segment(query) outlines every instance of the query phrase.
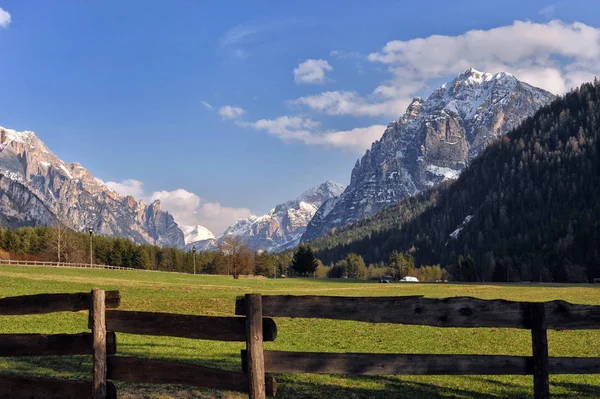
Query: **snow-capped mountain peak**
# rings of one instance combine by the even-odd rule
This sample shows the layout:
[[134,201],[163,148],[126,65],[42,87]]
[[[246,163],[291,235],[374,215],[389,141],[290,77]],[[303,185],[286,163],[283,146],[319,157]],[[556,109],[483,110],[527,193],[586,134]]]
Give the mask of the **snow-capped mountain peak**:
[[416,97],[399,120],[388,125],[380,140],[376,141],[357,163],[351,174],[351,183],[339,197],[324,204],[308,226],[302,240],[310,240],[325,234],[332,229],[373,214],[386,207],[393,205],[405,197],[415,194],[447,179],[456,178],[470,160],[493,141],[519,125],[521,121],[555,98],[551,93],[520,81],[508,73],[487,73],[471,68],[436,89],[426,100]]
[[199,241],[209,240],[215,238],[214,234],[209,230],[203,226],[199,225],[192,226],[188,226],[181,225],[179,226],[184,234],[184,240],[186,245],[192,243]]
[[260,216],[252,215],[246,218],[239,220],[225,231],[223,236],[234,235],[239,236],[247,245],[256,250],[260,249],[273,252],[283,250],[294,246],[298,243],[308,224],[316,212],[322,204],[337,197],[346,188],[342,185],[331,181],[326,182],[307,190],[295,199],[278,205],[270,210],[268,214]]
[[95,232],[102,235],[126,237],[136,242],[183,247],[183,234],[169,214],[160,210],[160,204],[145,205],[129,196],[125,198],[107,187],[105,183],[95,178],[79,163],[66,163],[59,158],[31,131],[20,131],[0,127],[0,191],[4,194],[0,200],[0,225],[17,227],[23,225],[50,225],[58,218],[67,220],[74,229],[83,231],[92,226]]

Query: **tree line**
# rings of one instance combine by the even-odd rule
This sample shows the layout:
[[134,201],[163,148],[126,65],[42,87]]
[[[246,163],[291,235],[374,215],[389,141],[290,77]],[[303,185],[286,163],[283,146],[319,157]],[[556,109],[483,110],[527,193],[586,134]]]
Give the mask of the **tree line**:
[[[186,273],[195,273],[231,275],[235,278],[250,274],[268,277],[295,276],[303,277],[369,279],[390,278],[400,278],[407,275],[417,276],[424,281],[433,281],[442,279],[443,271],[437,266],[427,268],[415,268],[413,255],[394,253],[389,262],[366,266],[362,256],[355,254],[349,254],[337,263],[326,266],[316,257],[311,247],[306,245],[300,245],[294,253],[290,252],[275,254],[253,251],[237,237],[233,236],[226,237],[216,250],[194,253],[174,248],[137,244],[127,239],[92,235],[71,230],[63,223],[57,223],[53,226],[9,228],[0,228],[0,259],[19,259],[74,263],[87,263],[91,260],[94,264]],[[93,255],[90,260],[90,247]]]

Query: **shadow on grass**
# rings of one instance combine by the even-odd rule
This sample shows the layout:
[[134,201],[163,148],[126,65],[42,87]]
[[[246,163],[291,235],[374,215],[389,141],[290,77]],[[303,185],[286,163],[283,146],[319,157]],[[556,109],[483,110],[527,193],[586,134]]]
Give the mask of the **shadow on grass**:
[[276,377],[278,388],[277,398],[286,399],[306,398],[355,399],[475,399],[530,399],[530,393],[516,387],[514,391],[505,395],[494,393],[486,393],[467,388],[450,388],[430,383],[406,381],[391,377],[369,376],[348,376],[344,386],[319,379],[315,380],[311,378],[301,380],[282,375]]
[[92,356],[47,356],[45,357],[22,357],[4,358],[0,359],[0,373],[5,374],[9,374],[44,377],[67,379],[91,379],[92,373]]
[[600,378],[599,376],[597,385],[592,385],[579,383],[563,382],[550,382],[550,391],[552,394],[552,387],[559,387],[572,392],[567,394],[553,394],[552,397],[559,398],[600,398]]

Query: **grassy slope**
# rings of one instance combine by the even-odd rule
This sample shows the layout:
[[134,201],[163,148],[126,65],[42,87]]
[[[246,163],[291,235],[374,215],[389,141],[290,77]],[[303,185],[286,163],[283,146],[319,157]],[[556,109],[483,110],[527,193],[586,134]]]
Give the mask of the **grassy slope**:
[[[592,286],[567,287],[563,286],[424,284],[379,284],[359,282],[298,279],[256,280],[233,280],[224,276],[196,276],[158,273],[0,266],[0,297],[39,293],[87,291],[94,287],[121,290],[123,309],[210,315],[233,315],[235,296],[253,292],[268,294],[303,294],[369,296],[422,294],[429,297],[472,296],[488,299],[498,298],[532,301],[561,299],[576,303],[600,304],[600,289]],[[323,320],[277,318],[279,334],[276,342],[265,344],[266,349],[278,350],[401,353],[473,353],[530,355],[530,337],[527,331],[512,329],[453,329]],[[277,377],[280,398],[327,397],[332,398],[531,398],[532,378],[527,376],[403,377],[349,377],[322,375],[281,375]],[[168,359],[176,359],[234,370],[240,369],[239,351],[245,344],[118,334],[118,354]],[[88,357],[51,358],[33,358],[0,359],[0,373],[47,375],[74,378],[88,378],[92,360]],[[87,317],[85,312],[42,315],[0,317],[0,333],[32,332],[49,333],[86,331]],[[550,356],[600,356],[600,331],[549,331]],[[239,394],[189,389],[184,387],[136,386],[120,383],[121,398],[155,397],[160,398],[238,398]],[[600,376],[582,376],[551,376],[551,392],[564,398],[600,398]]]

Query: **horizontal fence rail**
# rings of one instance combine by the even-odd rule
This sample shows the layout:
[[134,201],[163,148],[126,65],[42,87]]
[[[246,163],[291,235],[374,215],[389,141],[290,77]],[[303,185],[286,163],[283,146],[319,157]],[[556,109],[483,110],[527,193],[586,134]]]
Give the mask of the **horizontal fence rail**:
[[163,273],[184,274],[190,274],[188,273],[171,271],[137,268],[109,265],[105,265],[85,263],[54,262],[48,261],[12,260],[0,260],[0,265],[8,265],[31,266],[39,266],[63,268],[73,268],[96,269],[118,270],[133,271],[139,271]]
[[[441,355],[419,354],[385,354],[353,353],[264,351],[265,371],[276,373],[315,373],[338,374],[377,375],[533,375],[533,357],[528,356],[482,355]],[[588,358],[550,357],[549,362],[549,369],[551,374],[600,374],[600,358]],[[245,357],[246,353],[242,349],[242,368],[246,367]]]
[[[40,314],[58,312],[75,312],[90,309],[91,301],[91,293],[76,293],[72,294],[43,294],[23,296],[0,298],[0,315],[15,315]],[[117,308],[120,304],[120,295],[118,291],[106,291],[106,308]]]
[[[92,391],[92,381],[66,380],[26,377],[7,375],[0,375],[0,398],[15,399],[30,399],[34,398],[53,399],[76,399],[89,398]],[[107,390],[106,399],[117,399],[116,389],[113,383],[109,381],[107,384]]]
[[[245,322],[245,317],[200,316],[192,315],[146,312],[110,310],[106,312],[106,320],[107,330],[132,334],[163,336],[168,336],[208,340],[229,341],[246,341]],[[265,341],[274,341],[277,334],[277,327],[272,318],[263,318],[263,333]]]
[[[165,384],[178,384],[209,388],[244,392],[248,392],[248,378],[246,374],[191,364],[161,360],[145,359],[132,357],[108,356],[107,361],[108,379],[138,383]],[[268,396],[275,396],[277,388],[275,378],[267,376],[265,380],[266,391]]]
[[[78,355],[93,354],[93,339],[91,333],[81,333],[79,334],[55,334],[51,335],[37,334],[0,334],[0,357],[33,356],[55,356]],[[107,354],[112,355],[116,353],[116,337],[114,332],[108,332],[106,338]]]
[[[425,325],[439,327],[498,327],[531,329],[530,303],[501,300],[485,300],[469,297],[458,297],[442,299],[418,297],[359,297],[307,296],[262,296],[264,316],[280,317],[322,318],[380,323],[394,323],[412,325]],[[546,326],[550,329],[572,330],[577,329],[600,329],[600,306],[578,305],[563,301],[544,302],[546,314]],[[237,297],[235,311],[236,315],[245,315],[245,297]]]

